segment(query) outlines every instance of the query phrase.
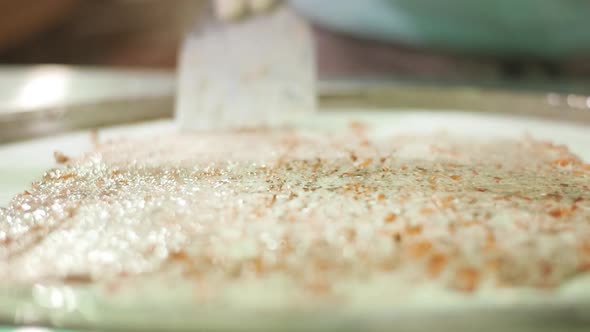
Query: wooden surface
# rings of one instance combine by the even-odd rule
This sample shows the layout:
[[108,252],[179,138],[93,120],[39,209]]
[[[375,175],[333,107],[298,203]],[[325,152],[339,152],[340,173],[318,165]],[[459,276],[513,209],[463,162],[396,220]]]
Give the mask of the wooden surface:
[[53,0],[49,1],[45,0],[20,0],[16,1],[6,0],[0,0],[0,49],[5,49],[17,45],[23,41],[50,28],[59,23],[71,14],[79,4],[79,0]]
[[[46,25],[44,30],[23,37],[10,48],[0,47],[0,63],[20,64],[37,63],[54,63],[73,64],[171,68],[175,66],[177,49],[182,38],[194,23],[199,14],[202,1],[185,0],[162,1],[158,0],[68,0],[75,2],[75,8],[59,22],[52,25]],[[54,0],[28,0],[34,2],[53,3]],[[0,12],[0,21],[8,14]]]

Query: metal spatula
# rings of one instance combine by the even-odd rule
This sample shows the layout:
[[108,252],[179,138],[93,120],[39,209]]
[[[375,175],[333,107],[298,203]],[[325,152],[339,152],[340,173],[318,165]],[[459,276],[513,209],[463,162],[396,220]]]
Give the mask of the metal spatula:
[[213,15],[207,15],[190,34],[182,47],[178,71],[179,80],[176,104],[176,118],[183,130],[202,130],[275,126],[285,124],[297,117],[313,111],[316,103],[314,50],[312,36],[308,25],[285,5],[269,12],[236,22],[221,21]]

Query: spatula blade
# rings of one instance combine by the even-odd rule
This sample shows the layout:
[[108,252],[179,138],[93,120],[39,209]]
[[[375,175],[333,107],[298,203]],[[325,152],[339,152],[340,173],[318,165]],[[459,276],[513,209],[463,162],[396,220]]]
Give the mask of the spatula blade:
[[176,107],[176,118],[182,129],[189,130],[208,130],[234,128],[247,128],[283,125],[302,115],[314,111],[316,103],[315,78],[315,61],[313,40],[309,26],[285,5],[269,13],[232,23],[227,23],[212,19],[202,24],[188,36],[182,48],[179,66],[179,82]]

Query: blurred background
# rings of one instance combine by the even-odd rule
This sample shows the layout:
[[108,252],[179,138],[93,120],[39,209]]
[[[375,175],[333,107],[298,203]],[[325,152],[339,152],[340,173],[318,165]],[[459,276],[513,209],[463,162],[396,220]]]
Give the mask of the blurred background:
[[193,23],[199,12],[201,0],[177,0],[171,1],[149,0],[0,0],[0,62],[4,64],[30,64],[47,63],[170,68],[174,67],[179,43],[184,33]]
[[[9,0],[0,0],[0,64],[34,64],[45,63],[119,66],[139,68],[175,68],[179,46],[184,35],[196,23],[204,1],[194,0]],[[363,39],[316,27],[315,32],[318,47],[320,75],[325,77],[390,75],[445,79],[466,79],[497,78],[511,80],[554,80],[567,78],[584,79],[590,76],[590,63],[583,53],[550,60],[525,56],[468,55],[439,48],[431,48],[427,45],[411,46],[404,42],[380,42]]]

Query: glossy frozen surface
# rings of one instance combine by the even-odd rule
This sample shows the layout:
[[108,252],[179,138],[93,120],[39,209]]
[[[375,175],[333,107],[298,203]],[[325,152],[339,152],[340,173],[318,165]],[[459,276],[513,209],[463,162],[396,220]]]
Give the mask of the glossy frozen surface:
[[[156,139],[126,140],[102,145],[67,168],[49,172],[41,182],[15,200],[3,214],[0,276],[8,283],[35,284],[29,295],[22,295],[17,319],[36,320],[49,312],[53,322],[81,319],[91,321],[113,315],[112,306],[143,308],[213,308],[302,309],[311,305],[363,312],[402,306],[419,308],[480,303],[526,303],[532,301],[585,298],[589,290],[583,276],[587,255],[587,166],[562,147],[522,137],[525,127],[535,137],[568,144],[576,153],[588,157],[583,145],[586,129],[573,126],[469,116],[401,113],[397,114],[321,115],[298,131],[188,135],[165,134]],[[155,124],[123,135],[144,137],[173,129],[165,124]],[[432,134],[438,129],[446,129],[454,134]],[[350,129],[351,117],[368,125],[355,124]],[[62,149],[69,156],[78,146]],[[12,157],[24,152],[13,147]],[[28,152],[38,154],[40,146]]]

